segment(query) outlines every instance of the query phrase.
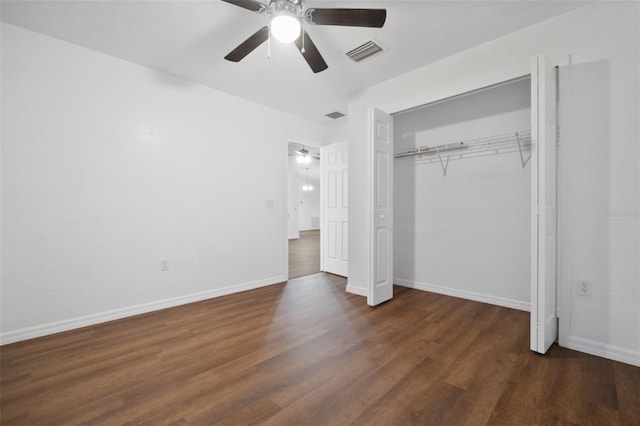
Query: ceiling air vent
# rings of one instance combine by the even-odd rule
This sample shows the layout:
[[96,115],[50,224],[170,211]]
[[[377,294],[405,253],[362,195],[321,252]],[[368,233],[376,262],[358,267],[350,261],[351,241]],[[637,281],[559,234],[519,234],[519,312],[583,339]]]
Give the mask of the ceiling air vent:
[[346,115],[342,113],[337,111],[335,111],[325,115],[328,117],[332,119],[337,119]]
[[372,40],[368,40],[360,45],[347,52],[346,51],[346,56],[356,62],[359,62],[363,60],[373,56],[381,52],[384,50],[379,44]]

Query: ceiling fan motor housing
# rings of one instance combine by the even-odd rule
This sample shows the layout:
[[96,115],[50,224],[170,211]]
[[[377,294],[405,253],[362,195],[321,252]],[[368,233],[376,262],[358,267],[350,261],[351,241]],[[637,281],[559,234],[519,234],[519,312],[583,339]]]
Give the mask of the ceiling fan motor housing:
[[271,0],[269,4],[269,13],[276,14],[280,12],[285,11],[292,13],[299,17],[301,16],[302,8],[302,0]]

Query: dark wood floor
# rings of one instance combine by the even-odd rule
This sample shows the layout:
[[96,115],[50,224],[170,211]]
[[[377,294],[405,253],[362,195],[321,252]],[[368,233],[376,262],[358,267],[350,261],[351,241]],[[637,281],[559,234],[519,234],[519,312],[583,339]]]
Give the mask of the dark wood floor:
[[528,351],[528,313],[405,288],[395,288],[395,299],[374,309],[367,306],[364,298],[345,293],[345,279],[331,275],[317,274],[281,284],[1,347],[1,424],[227,424],[400,425],[404,424],[489,425],[569,424],[640,425],[640,368],[556,347],[543,357]]
[[289,240],[289,278],[296,278],[320,272],[320,230],[311,230],[309,231],[300,231],[300,238]]

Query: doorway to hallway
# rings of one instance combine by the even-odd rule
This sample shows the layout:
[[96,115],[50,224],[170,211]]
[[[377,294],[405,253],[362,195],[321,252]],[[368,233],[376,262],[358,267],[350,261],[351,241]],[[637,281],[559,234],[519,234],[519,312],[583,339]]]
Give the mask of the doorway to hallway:
[[321,236],[320,165],[320,153],[318,147],[289,142],[288,147],[288,247],[288,278],[295,278],[321,272]]

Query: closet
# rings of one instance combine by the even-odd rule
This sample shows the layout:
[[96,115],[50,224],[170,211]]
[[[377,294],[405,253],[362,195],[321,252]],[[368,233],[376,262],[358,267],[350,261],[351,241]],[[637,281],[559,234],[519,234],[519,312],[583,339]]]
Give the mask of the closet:
[[531,208],[532,202],[531,125],[532,91],[529,76],[394,114],[394,173],[393,178],[394,210],[393,267],[395,284],[529,311],[531,295]]

